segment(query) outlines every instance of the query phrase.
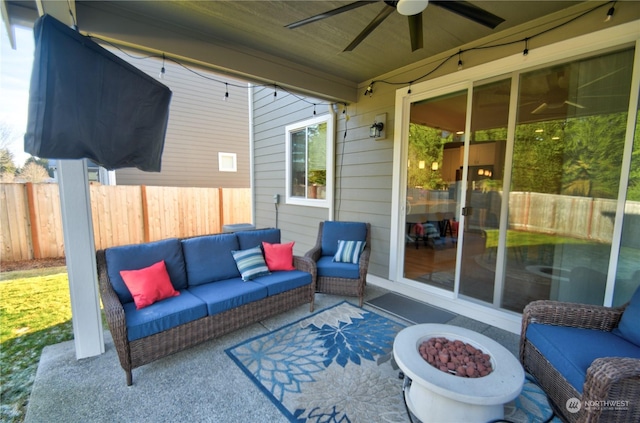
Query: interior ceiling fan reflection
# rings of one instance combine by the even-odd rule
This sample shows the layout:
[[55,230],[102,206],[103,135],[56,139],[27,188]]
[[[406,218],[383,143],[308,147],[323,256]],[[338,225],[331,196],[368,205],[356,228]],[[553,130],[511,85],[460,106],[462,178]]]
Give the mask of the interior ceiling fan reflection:
[[547,74],[547,78],[549,89],[542,99],[540,104],[535,109],[530,112],[533,114],[539,114],[548,109],[553,110],[560,109],[566,105],[581,109],[586,108],[582,104],[568,100],[569,94],[567,86],[568,82],[565,77],[564,72],[560,71],[560,72]]
[[[457,14],[465,18],[492,29],[505,20],[483,9],[465,1],[411,0],[388,1],[384,0],[384,7],[364,29],[343,51],[352,51],[391,14],[396,10],[402,15],[407,15],[412,52],[423,47],[422,12],[431,4]],[[379,3],[379,0],[359,1],[286,25],[286,28],[293,29],[373,3]]]

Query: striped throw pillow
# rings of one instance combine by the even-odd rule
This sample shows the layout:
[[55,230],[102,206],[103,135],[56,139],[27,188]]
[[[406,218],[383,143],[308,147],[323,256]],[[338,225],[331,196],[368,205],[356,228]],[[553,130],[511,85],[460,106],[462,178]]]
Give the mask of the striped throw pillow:
[[244,281],[249,281],[259,276],[268,275],[270,274],[269,270],[265,262],[263,254],[260,245],[252,248],[244,250],[236,250],[232,251],[232,254],[238,269]]
[[334,262],[340,262],[358,264],[360,259],[360,256],[363,251],[365,247],[366,241],[352,241],[338,240],[338,248],[336,253],[333,259]]

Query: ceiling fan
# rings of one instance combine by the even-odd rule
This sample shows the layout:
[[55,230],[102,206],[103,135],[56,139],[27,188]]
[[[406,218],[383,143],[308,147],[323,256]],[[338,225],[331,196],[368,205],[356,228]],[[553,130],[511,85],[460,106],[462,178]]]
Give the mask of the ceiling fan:
[[[492,29],[505,20],[466,1],[410,0],[388,1],[384,0],[385,6],[379,13],[364,29],[343,51],[352,51],[375,29],[391,14],[396,10],[402,15],[407,16],[408,20],[412,52],[423,47],[422,14],[429,3],[457,14],[463,17]],[[357,1],[299,21],[286,25],[286,28],[293,29],[308,24],[373,3],[377,3],[381,0],[372,0],[368,1]]]
[[539,114],[548,109],[554,110],[565,106],[566,105],[581,109],[586,107],[576,102],[569,101],[569,92],[567,86],[567,81],[564,74],[564,71],[559,71],[556,73],[550,73],[546,76],[547,82],[549,88],[545,95],[542,97],[541,102],[535,109],[531,111],[531,114]]

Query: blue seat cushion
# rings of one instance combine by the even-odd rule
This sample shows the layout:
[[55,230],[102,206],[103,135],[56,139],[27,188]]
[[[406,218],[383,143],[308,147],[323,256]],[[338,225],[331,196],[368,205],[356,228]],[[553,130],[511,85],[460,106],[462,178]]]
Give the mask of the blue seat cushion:
[[177,290],[185,289],[187,285],[187,278],[182,250],[180,242],[176,237],[154,242],[139,244],[114,247],[104,250],[107,264],[107,272],[112,285],[122,304],[133,302],[133,298],[120,274],[120,270],[136,270],[148,267],[160,261],[164,260],[173,287]]
[[203,236],[182,240],[182,247],[184,254],[189,287],[226,279],[236,278],[240,276],[236,263],[230,251],[239,249],[238,241],[235,234],[220,234],[216,235]]
[[529,340],[540,352],[565,378],[578,392],[582,394],[587,369],[596,358],[607,357],[619,357],[640,358],[640,347],[637,346],[610,332],[580,328],[547,325],[532,323],[527,328],[526,336]]
[[352,279],[358,279],[360,276],[358,264],[337,262],[333,262],[333,256],[322,256],[317,262],[317,277],[334,277]]
[[308,285],[312,283],[312,277],[310,273],[296,270],[290,271],[277,271],[265,276],[260,276],[253,280],[255,282],[266,287],[269,296],[275,295],[283,292],[303,286]]
[[245,281],[239,278],[230,279],[192,287],[188,289],[191,293],[205,302],[207,307],[208,314],[213,315],[253,302],[267,297],[267,288],[264,286],[252,281]]
[[162,300],[144,308],[138,310],[133,302],[128,303],[123,305],[129,341],[133,341],[148,336],[152,335],[207,316],[207,309],[205,303],[201,300],[185,290],[180,290],[180,295]]
[[235,235],[237,236],[239,243],[239,248],[236,249],[244,250],[258,246],[261,246],[263,241],[272,244],[279,244],[281,239],[280,230],[275,228],[267,228],[269,229],[264,229],[244,231],[236,232]]
[[353,241],[366,241],[367,231],[366,223],[357,222],[325,221],[323,225],[321,246],[322,250],[322,256],[334,256],[338,249],[338,240]]
[[623,313],[620,321],[618,327],[613,330],[615,334],[640,347],[640,285],[636,290],[625,310]]

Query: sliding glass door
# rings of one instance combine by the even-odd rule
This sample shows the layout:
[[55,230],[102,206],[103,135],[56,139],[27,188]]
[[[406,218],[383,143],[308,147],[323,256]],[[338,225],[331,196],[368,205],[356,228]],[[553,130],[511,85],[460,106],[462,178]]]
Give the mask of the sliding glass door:
[[406,169],[406,195],[404,277],[450,291],[454,289],[460,213],[463,186],[462,181],[462,152],[464,147],[467,100],[467,91],[460,91],[411,104],[411,111]]
[[[634,54],[632,48],[504,76],[447,93],[441,91],[411,104],[406,153],[406,212],[401,215],[404,234],[403,274],[404,278],[503,309],[519,312],[532,300],[545,299],[603,304],[606,292],[613,296],[614,304],[623,302],[640,282],[640,259],[637,229],[640,177],[637,160],[625,165],[624,156]],[[627,183],[627,171],[629,181],[619,256],[612,247],[615,237],[614,227],[619,209],[620,183]],[[608,277],[610,267],[618,269],[614,292]],[[639,152],[637,132],[634,158]]]

